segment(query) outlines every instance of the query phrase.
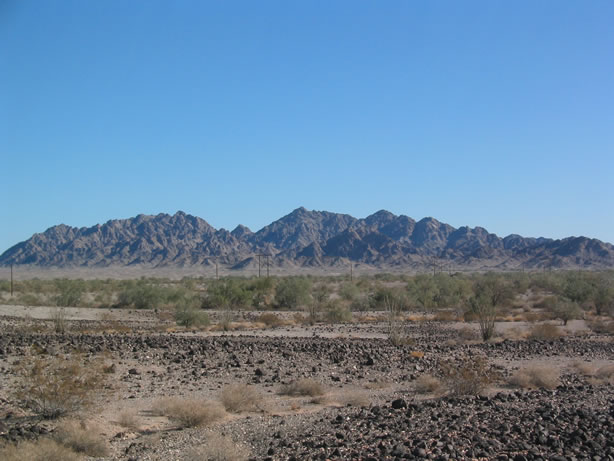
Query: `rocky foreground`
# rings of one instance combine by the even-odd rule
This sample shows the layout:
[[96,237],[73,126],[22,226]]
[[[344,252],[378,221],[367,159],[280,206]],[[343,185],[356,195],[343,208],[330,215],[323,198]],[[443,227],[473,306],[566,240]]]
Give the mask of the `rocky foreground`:
[[[6,321],[0,335],[0,401],[3,407],[0,437],[7,441],[46,436],[54,431],[53,423],[35,421],[22,411],[10,391],[17,379],[14,363],[34,348],[43,356],[62,356],[77,351],[91,358],[102,357],[113,369],[113,394],[106,397],[86,416],[98,423],[111,449],[106,459],[145,460],[187,459],[190,448],[208,444],[213,434],[223,434],[249,449],[249,458],[274,460],[339,459],[383,460],[387,459],[614,460],[614,387],[611,377],[599,380],[588,372],[578,372],[577,363],[602,367],[614,364],[614,343],[609,335],[574,335],[552,340],[506,340],[487,344],[458,340],[458,332],[445,323],[423,323],[408,326],[409,345],[395,346],[385,339],[350,337],[340,326],[338,337],[321,337],[328,327],[314,327],[312,337],[243,337],[144,332],[140,334],[71,333],[63,335],[10,330]],[[221,390],[234,383],[245,383],[259,390],[266,410],[228,415],[224,420],[203,428],[177,428],[151,411],[157,399],[170,396],[216,399]],[[443,363],[461,367],[475,356],[485,357],[496,378],[481,395],[469,396],[417,392],[416,381],[426,373],[441,377]],[[512,388],[506,384],[512,374],[530,364],[556,368],[560,374],[556,388]],[[279,386],[307,377],[321,383],[328,391],[324,399],[279,396]],[[141,420],[138,428],[128,429],[117,424],[117,413],[130,407]],[[364,331],[383,330],[384,326],[364,325]]]

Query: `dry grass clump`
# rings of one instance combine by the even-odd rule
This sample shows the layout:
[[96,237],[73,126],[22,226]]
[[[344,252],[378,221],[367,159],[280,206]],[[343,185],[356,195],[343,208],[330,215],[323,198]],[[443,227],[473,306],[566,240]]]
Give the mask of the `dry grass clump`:
[[559,371],[553,367],[543,366],[532,366],[519,370],[508,379],[508,384],[514,387],[525,388],[538,388],[555,389],[559,383]]
[[526,339],[530,333],[526,329],[515,326],[510,328],[505,329],[502,333],[503,338],[513,340],[517,340]]
[[572,365],[573,368],[580,374],[584,376],[593,376],[595,373],[595,367],[591,363],[585,362],[575,361]]
[[132,410],[126,410],[121,412],[118,416],[117,424],[126,429],[137,431],[140,429],[140,424],[135,412]]
[[248,459],[250,455],[250,449],[242,444],[234,442],[230,437],[217,434],[211,434],[204,445],[198,448],[191,450],[187,455],[185,459],[187,461],[244,461]]
[[339,399],[339,403],[346,406],[359,407],[367,407],[370,403],[370,399],[368,393],[358,390],[351,390],[343,392]]
[[611,365],[607,365],[603,366],[596,371],[595,376],[599,379],[603,380],[607,380],[611,382],[614,382],[614,364],[609,364]]
[[100,436],[100,432],[98,428],[86,425],[85,421],[74,421],[70,420],[62,423],[56,430],[54,434],[56,441],[78,453],[93,457],[105,457],[108,453],[108,447],[104,439]]
[[440,310],[442,311],[437,311],[434,315],[432,319],[433,321],[444,322],[450,322],[457,321],[458,317],[455,311],[447,310]]
[[479,339],[478,334],[475,330],[470,327],[466,326],[463,327],[459,329],[458,330],[458,336],[461,340],[466,341],[475,341]]
[[589,329],[595,333],[602,334],[614,334],[614,321],[606,321],[594,320],[586,323]]
[[322,385],[316,381],[312,379],[308,378],[304,378],[299,380],[283,386],[280,390],[280,395],[297,396],[312,396],[310,397],[320,396],[324,394],[324,389]]
[[442,387],[442,383],[438,378],[433,376],[429,374],[422,374],[416,379],[415,384],[415,389],[417,393],[422,394],[437,393],[441,391]]
[[159,414],[165,416],[176,423],[181,427],[195,427],[212,424],[224,418],[225,414],[225,409],[215,402],[192,399],[170,398],[165,398],[157,402],[154,411]]
[[59,443],[52,439],[46,438],[41,438],[34,441],[26,441],[13,446],[13,444],[0,447],[0,459],[4,461],[77,461],[81,460],[81,456],[69,448]]
[[544,340],[551,340],[559,338],[563,336],[563,333],[558,326],[552,324],[546,323],[538,324],[532,327],[528,336],[529,339]]
[[254,387],[243,384],[236,384],[225,387],[220,394],[220,401],[227,411],[234,413],[264,411],[265,407],[262,394]]
[[485,358],[477,356],[466,359],[459,363],[449,361],[444,362],[440,365],[445,385],[450,395],[455,396],[479,395],[485,391],[497,378],[497,374],[490,366]]
[[284,321],[277,315],[272,313],[263,313],[254,320],[259,323],[263,323],[267,327],[276,327],[284,325]]

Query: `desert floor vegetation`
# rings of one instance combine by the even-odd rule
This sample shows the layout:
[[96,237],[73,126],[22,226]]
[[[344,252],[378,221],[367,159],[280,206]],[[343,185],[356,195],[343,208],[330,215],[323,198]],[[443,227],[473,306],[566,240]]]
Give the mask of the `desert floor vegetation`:
[[[94,281],[23,281],[12,297],[0,286],[3,302],[36,301],[36,306],[0,304],[0,459],[155,459],[314,459],[382,459],[420,454],[465,459],[525,456],[530,449],[543,459],[552,459],[564,452],[580,458],[585,453],[605,459],[614,455],[606,441],[614,438],[610,401],[614,401],[613,321],[602,285],[613,273],[553,273],[497,274],[442,274],[309,277],[154,279]],[[568,435],[579,429],[591,435],[591,445]],[[524,428],[505,440],[499,436],[506,426]],[[451,420],[459,437],[445,440]],[[374,427],[383,427],[390,438],[377,438]],[[549,424],[548,414],[556,409],[556,424]],[[477,438],[499,440],[495,443],[476,444]],[[539,442],[544,430],[548,431],[545,444]],[[492,327],[492,335],[485,341],[484,332]]]
[[559,370],[553,367],[545,365],[531,365],[516,371],[508,380],[508,384],[511,386],[521,388],[536,388],[555,389],[560,382],[560,374]]

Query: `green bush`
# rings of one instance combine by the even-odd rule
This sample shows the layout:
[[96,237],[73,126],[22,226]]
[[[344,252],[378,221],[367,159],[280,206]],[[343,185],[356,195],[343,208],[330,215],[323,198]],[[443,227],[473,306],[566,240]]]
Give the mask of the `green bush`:
[[202,307],[206,309],[238,309],[250,306],[252,297],[250,292],[246,288],[245,284],[238,280],[234,279],[223,279],[214,281],[210,283],[202,302]]
[[189,302],[183,302],[176,307],[175,316],[176,323],[181,326],[188,327],[196,326],[200,327],[210,325],[210,320],[208,314]]
[[349,309],[341,304],[338,300],[334,300],[328,302],[325,308],[325,314],[326,320],[330,323],[343,323],[350,322],[352,318],[352,315]]
[[302,277],[289,277],[281,280],[276,288],[275,301],[277,307],[285,309],[296,309],[309,303],[310,299],[311,282],[308,278]]
[[153,285],[144,280],[140,280],[137,282],[133,282],[118,294],[118,307],[130,307],[138,309],[154,309],[159,307],[164,303],[165,299],[164,292],[159,286]]
[[81,305],[81,299],[85,289],[83,281],[79,280],[58,279],[55,282],[58,292],[55,298],[56,305],[62,307],[76,307]]

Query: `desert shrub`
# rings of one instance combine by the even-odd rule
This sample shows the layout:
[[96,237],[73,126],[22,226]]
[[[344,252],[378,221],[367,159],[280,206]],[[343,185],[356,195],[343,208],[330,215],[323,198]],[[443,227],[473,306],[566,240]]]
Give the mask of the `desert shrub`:
[[514,387],[527,388],[541,388],[552,389],[556,388],[559,382],[559,373],[557,369],[546,366],[531,366],[524,369],[519,370],[508,379],[508,384]]
[[288,309],[294,309],[308,304],[310,299],[311,283],[309,279],[304,277],[286,277],[281,280],[276,288],[275,299],[275,303],[279,308]]
[[529,334],[529,339],[544,340],[551,340],[559,338],[564,335],[558,326],[548,323],[543,323],[541,324],[537,324],[532,327]]
[[244,461],[248,459],[250,455],[250,450],[244,445],[233,441],[230,437],[217,434],[213,434],[208,437],[206,442],[203,446],[190,450],[187,455],[186,461]]
[[103,388],[105,375],[102,371],[102,365],[96,362],[86,363],[85,359],[79,354],[75,354],[71,357],[66,359],[60,356],[48,358],[35,357],[23,360],[17,367],[17,372],[22,378],[17,385],[16,397],[22,401],[27,408],[44,418],[51,419],[80,410],[92,403],[93,399]]
[[349,282],[342,285],[339,290],[339,296],[343,299],[347,301],[352,302],[360,296],[361,292],[359,287],[353,283]]
[[80,305],[82,296],[85,289],[84,282],[80,280],[57,279],[55,282],[58,292],[55,298],[55,302],[57,306],[68,307],[75,307]]
[[208,314],[201,309],[188,302],[182,302],[176,307],[175,314],[175,320],[178,325],[186,327],[199,326],[208,326],[210,322]]
[[416,379],[415,384],[415,388],[416,392],[420,394],[437,393],[442,389],[442,383],[438,378],[433,376],[429,374],[422,374]]
[[284,324],[283,320],[278,316],[276,314],[270,313],[264,313],[257,317],[255,320],[260,323],[264,323],[267,327],[276,327],[280,326]]
[[78,453],[93,457],[102,457],[107,455],[109,450],[105,441],[100,435],[99,431],[92,427],[88,427],[83,421],[65,421],[58,427],[54,433],[54,438],[60,443]]
[[49,438],[39,438],[38,440],[22,442],[18,444],[11,444],[0,448],[0,458],[4,461],[77,461],[81,460],[81,456],[69,448]]
[[275,279],[271,277],[260,277],[252,280],[247,287],[247,288],[251,294],[251,303],[254,308],[261,309],[269,309],[272,303],[275,290]]
[[242,281],[235,279],[228,278],[226,279],[213,281],[207,286],[207,290],[205,296],[202,301],[202,307],[206,309],[211,309],[230,310],[244,308],[250,305],[252,300],[252,296]]
[[227,411],[233,413],[252,412],[264,410],[264,406],[263,397],[259,391],[252,386],[241,384],[236,384],[225,387],[220,394],[220,401]]
[[490,385],[496,380],[497,375],[484,357],[476,356],[458,363],[450,361],[443,362],[440,366],[444,382],[449,394],[455,396],[479,395]]
[[553,311],[556,306],[558,300],[556,296],[546,296],[534,305],[535,308],[537,308],[549,311]]
[[67,326],[66,314],[64,309],[60,308],[55,310],[52,315],[52,319],[54,331],[59,334],[63,334],[66,332]]
[[352,315],[350,311],[344,306],[336,300],[332,301],[329,301],[326,306],[325,315],[327,322],[332,323],[346,323],[351,321]]
[[593,283],[594,287],[592,299],[597,315],[614,315],[614,273],[610,272],[611,273],[603,273],[596,276]]
[[41,299],[39,295],[30,293],[23,293],[18,296],[15,301],[16,304],[26,306],[41,306],[45,304],[43,300]]
[[128,281],[129,285],[118,294],[118,307],[132,307],[138,309],[154,309],[160,307],[165,300],[165,296],[161,287],[152,284],[145,280],[141,280],[137,281]]
[[282,386],[280,390],[280,394],[284,395],[293,396],[313,396],[311,397],[319,396],[324,394],[324,389],[322,385],[316,381],[312,379],[308,378],[304,378]]
[[469,300],[470,311],[474,314],[479,324],[481,334],[483,341],[489,340],[495,334],[495,323],[498,307],[506,304],[511,298],[513,293],[508,282],[502,277],[491,274],[487,274],[476,280],[473,288],[474,294]]
[[554,316],[562,321],[564,325],[567,325],[568,321],[578,319],[582,317],[582,311],[577,303],[564,299],[557,302],[551,309]]
[[222,419],[226,414],[223,408],[218,404],[214,402],[191,399],[171,398],[166,398],[159,401],[155,404],[154,412],[161,415],[165,416],[170,420],[182,427],[195,427],[212,424]]

